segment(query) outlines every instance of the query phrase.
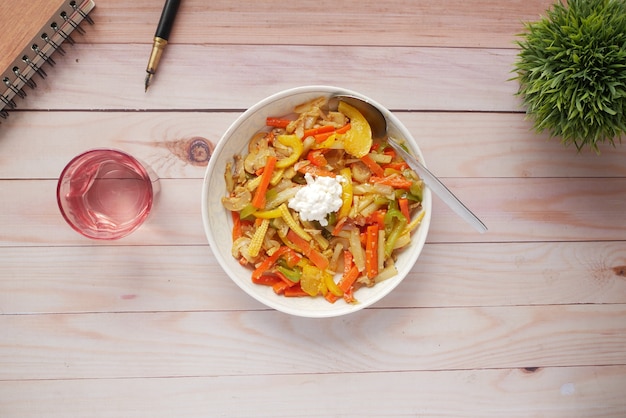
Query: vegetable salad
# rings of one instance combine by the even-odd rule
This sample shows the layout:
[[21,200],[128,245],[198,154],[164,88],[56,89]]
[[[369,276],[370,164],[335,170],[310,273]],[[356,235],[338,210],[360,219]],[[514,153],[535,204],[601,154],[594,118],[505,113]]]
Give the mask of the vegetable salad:
[[327,109],[327,99],[322,97],[295,107],[294,112],[288,116],[267,117],[265,128],[254,135],[249,141],[247,153],[237,155],[226,165],[225,176],[227,195],[222,198],[222,204],[233,214],[232,256],[251,269],[251,280],[258,285],[271,286],[276,294],[288,297],[325,297],[331,304],[342,298],[349,303],[356,303],[355,291],[362,286],[372,286],[397,274],[395,262],[398,252],[410,242],[412,232],[416,230],[424,215],[421,205],[423,184],[420,179],[383,139],[373,139],[368,122],[358,110],[341,101],[336,111]]

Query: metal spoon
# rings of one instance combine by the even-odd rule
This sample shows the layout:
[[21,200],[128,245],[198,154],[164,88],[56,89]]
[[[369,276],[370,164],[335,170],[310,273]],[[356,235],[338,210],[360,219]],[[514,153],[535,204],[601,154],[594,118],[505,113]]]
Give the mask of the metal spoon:
[[406,151],[400,143],[395,139],[387,136],[387,123],[386,119],[379,109],[373,105],[359,98],[352,96],[335,96],[329,100],[329,105],[334,108],[334,102],[342,101],[354,107],[361,112],[370,125],[373,138],[387,138],[389,145],[395,149],[403,158],[412,169],[417,173],[427,186],[447,204],[452,210],[469,223],[478,231],[482,233],[486,232],[487,228],[482,221],[463,204],[443,183],[418,160]]

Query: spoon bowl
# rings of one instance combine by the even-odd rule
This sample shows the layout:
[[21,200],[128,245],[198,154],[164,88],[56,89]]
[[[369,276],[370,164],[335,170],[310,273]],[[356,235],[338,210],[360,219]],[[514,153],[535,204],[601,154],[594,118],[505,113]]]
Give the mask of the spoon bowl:
[[375,139],[384,139],[387,135],[387,120],[380,110],[375,106],[366,101],[355,96],[341,95],[330,97],[328,104],[329,108],[333,110],[337,110],[339,102],[343,102],[357,109],[365,118],[369,123],[372,133],[372,137]]
[[408,152],[398,140],[387,136],[387,120],[380,110],[372,104],[358,97],[346,95],[339,95],[332,97],[329,101],[329,105],[331,109],[335,109],[341,101],[357,109],[363,115],[370,125],[373,139],[386,139],[390,146],[396,150],[403,158],[411,168],[417,172],[427,186],[449,206],[452,210],[469,223],[478,231],[482,233],[486,232],[487,228],[484,223],[461,202],[443,183],[442,181],[429,170],[417,159]]

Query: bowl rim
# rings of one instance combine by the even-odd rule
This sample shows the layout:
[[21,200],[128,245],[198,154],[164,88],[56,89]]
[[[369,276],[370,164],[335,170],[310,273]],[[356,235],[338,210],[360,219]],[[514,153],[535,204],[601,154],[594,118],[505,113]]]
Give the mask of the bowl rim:
[[371,98],[353,90],[327,85],[307,85],[282,90],[268,96],[252,105],[234,120],[229,127],[222,135],[215,147],[206,169],[202,185],[201,202],[201,211],[204,230],[211,250],[225,274],[241,289],[254,299],[266,306],[281,312],[296,316],[314,318],[335,317],[355,312],[370,306],[382,299],[401,283],[406,277],[415,264],[422,251],[427,238],[430,225],[432,209],[432,198],[430,190],[424,187],[423,206],[425,214],[420,227],[421,238],[411,250],[412,254],[406,254],[409,258],[405,273],[398,272],[398,276],[402,276],[394,281],[390,280],[378,284],[374,287],[385,285],[385,289],[366,301],[355,304],[347,304],[343,307],[331,310],[306,310],[296,307],[292,308],[276,300],[264,298],[257,293],[252,291],[231,274],[229,264],[232,260],[227,260],[220,251],[216,250],[220,246],[211,230],[209,204],[209,187],[210,177],[216,166],[226,145],[227,139],[251,117],[270,104],[278,100],[298,95],[317,93],[321,96],[350,95],[363,99],[380,109],[388,120],[390,126],[394,126],[403,136],[412,152],[423,162],[424,160],[419,146],[408,129],[390,110]]

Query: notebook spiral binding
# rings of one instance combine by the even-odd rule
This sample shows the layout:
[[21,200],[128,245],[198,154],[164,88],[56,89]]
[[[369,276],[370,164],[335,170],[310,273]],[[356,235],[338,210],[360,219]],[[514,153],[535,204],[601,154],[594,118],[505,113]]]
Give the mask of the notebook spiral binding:
[[57,64],[52,57],[53,53],[58,51],[61,55],[65,55],[65,51],[62,46],[63,42],[73,46],[75,42],[70,34],[75,31],[81,34],[86,33],[79,25],[83,20],[92,25],[94,20],[87,15],[95,6],[93,0],[72,0],[65,3],[59,12],[50,19],[30,45],[23,50],[19,57],[14,60],[12,65],[3,72],[0,87],[0,118],[6,119],[10,113],[6,110],[14,110],[17,106],[14,97],[25,98],[27,94],[23,87],[27,86],[31,89],[35,89],[37,85],[33,78],[36,73],[44,80],[48,75],[42,67],[46,64],[53,66]]

